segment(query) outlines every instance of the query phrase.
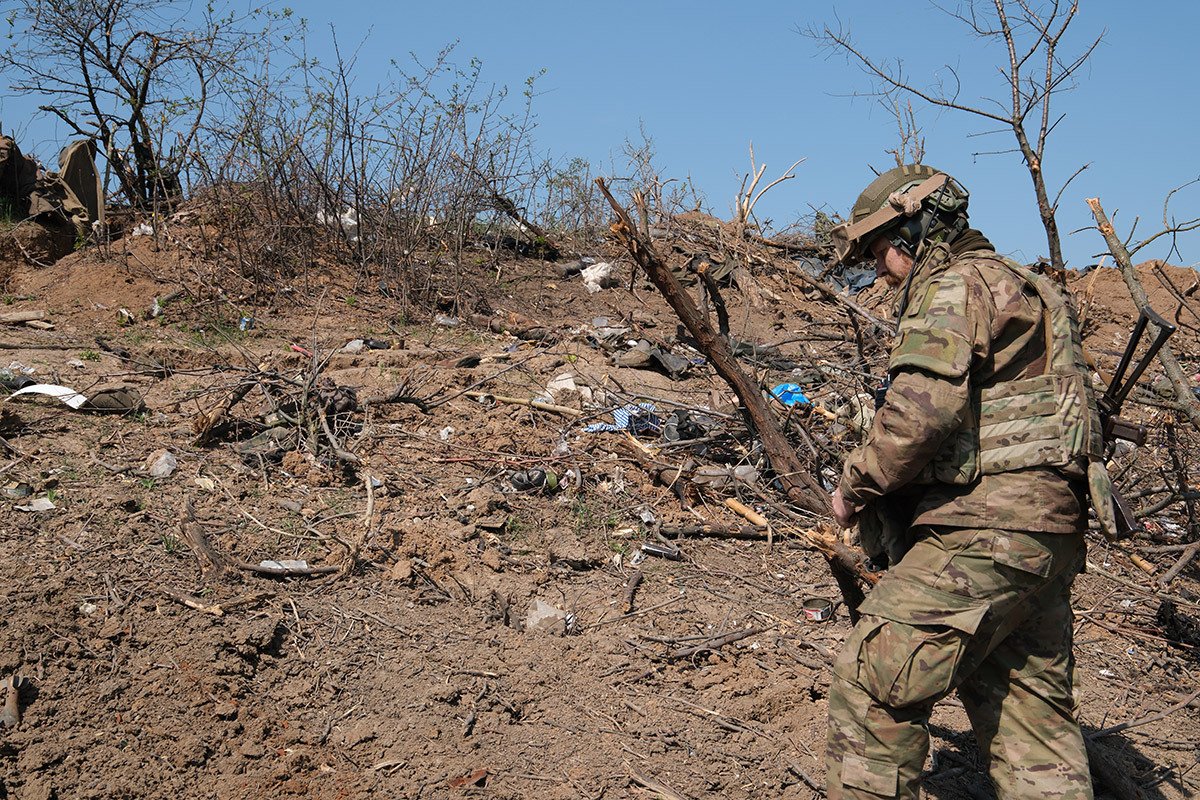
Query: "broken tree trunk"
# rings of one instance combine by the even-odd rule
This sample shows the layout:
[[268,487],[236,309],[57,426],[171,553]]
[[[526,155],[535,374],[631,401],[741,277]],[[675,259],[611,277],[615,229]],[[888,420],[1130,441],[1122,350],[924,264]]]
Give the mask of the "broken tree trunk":
[[[773,470],[783,485],[789,501],[812,513],[828,515],[830,510],[828,495],[815,476],[804,468],[763,396],[760,386],[739,367],[728,341],[709,326],[692,298],[683,288],[649,241],[637,231],[625,209],[613,197],[601,177],[595,181],[617,215],[617,221],[610,226],[613,235],[626,246],[636,263],[641,266],[691,334],[718,373],[730,386],[741,402],[751,428],[758,433]],[[872,577],[852,551],[833,537],[809,537],[809,541],[826,557],[853,620],[857,620],[857,608],[864,597],[855,576],[871,581]]]
[[[1149,307],[1148,298],[1134,267],[1131,255],[1125,245],[1116,235],[1113,227],[1102,207],[1098,198],[1088,198],[1087,202],[1112,255],[1121,271],[1139,313]],[[1200,429],[1200,403],[1192,393],[1189,381],[1169,344],[1165,344],[1157,355],[1173,387],[1179,408],[1188,416],[1194,426]]]

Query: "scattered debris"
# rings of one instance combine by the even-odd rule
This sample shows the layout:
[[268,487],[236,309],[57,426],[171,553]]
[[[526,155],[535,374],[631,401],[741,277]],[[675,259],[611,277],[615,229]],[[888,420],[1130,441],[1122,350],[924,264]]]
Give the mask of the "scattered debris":
[[169,477],[176,469],[178,465],[176,457],[166,449],[159,449],[150,454],[145,461],[145,471],[151,478],[160,479]]
[[616,355],[612,363],[619,367],[659,370],[673,379],[678,379],[684,376],[692,366],[692,362],[674,354],[643,339],[636,342],[633,347]]
[[0,315],[0,324],[10,325],[21,324],[33,321],[40,321],[45,319],[47,315],[45,311],[41,310],[28,310],[30,311],[7,312]]
[[590,387],[578,385],[575,381],[573,373],[563,373],[552,378],[546,385],[546,392],[555,403],[561,403],[567,401],[576,400],[582,403],[590,403],[593,397],[593,393]]
[[714,464],[707,464],[696,467],[688,476],[691,483],[713,489],[724,489],[732,487],[739,483],[752,486],[759,483],[760,477],[758,470],[750,465],[725,466]]
[[35,381],[27,374],[9,368],[7,369],[0,369],[0,387],[8,391],[13,392],[34,385]]
[[321,207],[316,214],[316,220],[318,224],[341,231],[348,243],[357,243],[359,239],[359,221],[358,214],[355,208],[346,206],[340,215],[335,215]]
[[81,409],[99,413],[129,414],[138,412],[146,408],[143,399],[136,389],[126,386],[119,386],[95,391],[88,396]]
[[531,603],[523,622],[523,627],[526,632],[533,633],[541,633],[559,636],[567,635],[573,625],[574,617],[573,615],[539,598],[535,598]]
[[550,493],[556,490],[559,485],[558,477],[553,471],[549,471],[539,468],[534,468],[527,470],[513,472],[510,476],[510,481],[514,489],[520,492],[528,492],[539,491]]
[[23,499],[32,495],[33,491],[32,487],[27,482],[16,482],[15,481],[7,484],[0,489],[6,497],[13,499]]
[[619,284],[613,276],[614,267],[608,262],[599,262],[582,269],[581,275],[589,293],[595,293],[607,288],[613,288]]
[[10,400],[17,397],[27,395],[41,395],[60,400],[64,404],[75,410],[81,409],[88,400],[86,396],[69,387],[53,384],[34,384],[24,386],[10,395]]
[[1155,616],[1155,620],[1165,636],[1174,642],[1200,649],[1200,621],[1183,613],[1179,612],[1177,603],[1163,598]]
[[41,497],[33,500],[28,504],[15,506],[16,510],[32,513],[44,512],[56,509],[58,507],[47,497]]
[[300,559],[298,560],[261,560],[258,565],[259,570],[266,573],[293,574],[309,570],[309,563],[305,560]]
[[27,679],[21,676],[11,675],[0,684],[0,688],[4,688],[6,692],[5,700],[3,706],[0,710],[0,728],[12,729],[18,726],[21,720],[20,707],[20,690],[27,683]]
[[805,394],[800,386],[794,383],[784,383],[776,386],[771,389],[772,396],[779,402],[786,407],[803,406],[811,405],[811,401]]
[[801,607],[805,618],[810,621],[819,622],[823,622],[829,620],[833,615],[833,606],[832,602],[824,598],[807,598],[802,601]]
[[679,561],[683,556],[679,547],[668,542],[646,542],[641,545],[640,550],[644,554],[661,558],[673,561]]
[[484,768],[450,779],[448,783],[450,787],[458,789],[472,786],[485,787],[490,773],[486,768]]
[[638,403],[625,405],[612,411],[613,423],[595,423],[587,425],[583,431],[587,433],[610,432],[622,432],[627,431],[634,434],[656,434],[662,431],[662,422],[659,416],[655,413],[656,409],[653,403]]

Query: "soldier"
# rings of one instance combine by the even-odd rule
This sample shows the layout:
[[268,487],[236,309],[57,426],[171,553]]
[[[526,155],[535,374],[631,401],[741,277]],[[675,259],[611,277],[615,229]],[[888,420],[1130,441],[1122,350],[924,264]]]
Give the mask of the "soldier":
[[889,362],[890,387],[864,443],[849,456],[832,503],[837,522],[847,527],[857,521],[864,550],[878,563],[893,565],[859,609],[862,615],[836,663],[829,699],[828,797],[915,797],[928,748],[928,720],[935,703],[956,689],[989,762],[989,773],[1000,798],[1092,798],[1089,771],[1073,695],[1071,584],[1084,563],[1088,496],[1101,505],[1111,487],[1103,470],[1099,423],[1074,315],[1063,295],[1049,280],[997,255],[991,243],[967,221],[968,194],[954,179],[924,165],[907,165],[882,174],[860,195],[847,222],[833,231],[840,263],[874,256],[877,275],[897,289],[898,332]]

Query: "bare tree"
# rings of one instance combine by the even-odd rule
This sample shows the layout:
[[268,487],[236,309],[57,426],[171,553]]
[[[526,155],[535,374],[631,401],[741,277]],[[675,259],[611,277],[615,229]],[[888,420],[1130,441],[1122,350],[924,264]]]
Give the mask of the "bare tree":
[[1064,266],[1055,213],[1064,190],[1088,165],[1081,166],[1065,181],[1051,201],[1044,172],[1044,158],[1048,137],[1063,117],[1052,116],[1052,98],[1073,86],[1074,77],[1103,39],[1103,31],[1075,54],[1065,58],[1059,50],[1079,8],[1078,0],[1068,4],[1054,0],[1042,3],[1027,0],[970,0],[954,10],[937,5],[941,11],[965,24],[971,34],[980,39],[999,43],[1007,55],[1007,64],[999,67],[1005,94],[973,103],[962,100],[963,86],[954,67],[946,66],[951,82],[925,86],[907,77],[900,59],[880,59],[866,53],[854,43],[847,32],[827,27],[807,33],[857,62],[878,82],[880,93],[894,100],[899,94],[914,97],[936,107],[964,112],[1011,130],[1031,178],[1041,220],[1046,232],[1050,261],[1057,267]]
[[265,46],[265,36],[246,27],[252,17],[234,15],[207,5],[196,11],[193,3],[176,0],[17,0],[7,14],[9,46],[0,51],[0,71],[9,77],[13,91],[42,99],[40,110],[60,119],[74,135],[97,140],[108,163],[109,173],[131,205],[147,209],[157,202],[180,196],[180,175],[204,117],[220,92],[227,90],[252,50]]
[[923,163],[925,154],[925,139],[917,122],[911,99],[907,99],[903,105],[894,97],[886,104],[896,121],[898,132],[898,147],[884,151],[894,156],[897,167],[912,163]]

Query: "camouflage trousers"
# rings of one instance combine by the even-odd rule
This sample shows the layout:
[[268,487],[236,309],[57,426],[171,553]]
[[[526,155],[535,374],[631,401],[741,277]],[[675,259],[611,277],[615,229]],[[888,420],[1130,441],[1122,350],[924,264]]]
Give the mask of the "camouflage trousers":
[[916,797],[929,744],[928,721],[935,703],[956,689],[970,719],[1000,800],[1015,798],[1093,798],[1084,743],[1075,715],[1070,587],[1085,559],[1083,535],[1008,532],[994,530],[917,528],[917,543],[872,591],[860,610],[863,614],[836,663],[829,698],[828,799]]

